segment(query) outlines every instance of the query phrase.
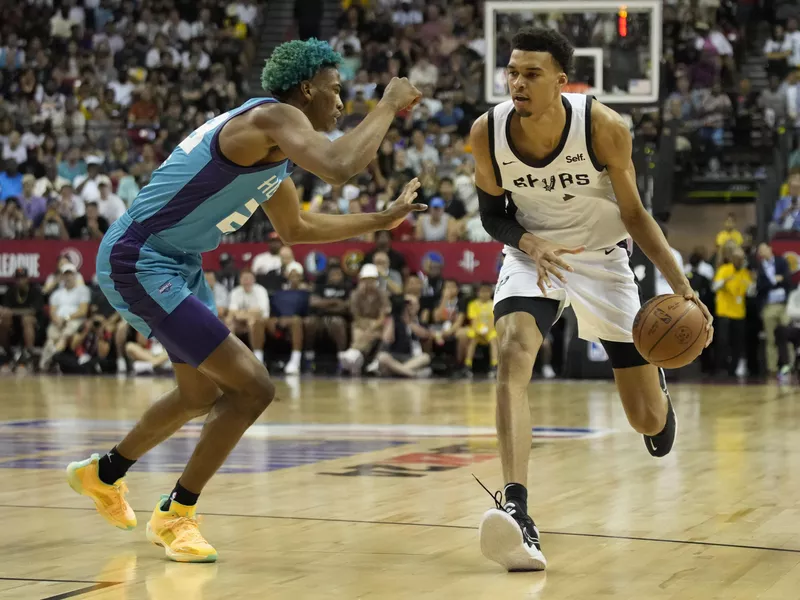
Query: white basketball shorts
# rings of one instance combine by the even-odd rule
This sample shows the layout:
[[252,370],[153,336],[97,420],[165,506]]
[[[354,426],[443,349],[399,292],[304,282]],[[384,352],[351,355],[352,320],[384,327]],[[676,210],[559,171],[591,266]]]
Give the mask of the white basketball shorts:
[[557,319],[566,306],[571,306],[576,314],[580,338],[589,341],[633,342],[632,329],[634,319],[640,307],[639,291],[626,249],[617,245],[612,249],[588,252],[574,255],[566,254],[561,257],[575,270],[573,272],[563,271],[566,284],[551,275],[550,281],[553,287],[547,288],[546,296],[539,288],[537,269],[532,259],[522,252],[508,247],[495,290],[494,304],[511,297],[542,297],[560,301]]

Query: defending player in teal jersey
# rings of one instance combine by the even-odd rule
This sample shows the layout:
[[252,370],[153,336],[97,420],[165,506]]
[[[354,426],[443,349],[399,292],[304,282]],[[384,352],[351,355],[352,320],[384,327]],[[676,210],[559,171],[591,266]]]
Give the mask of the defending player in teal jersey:
[[202,274],[201,253],[217,247],[223,235],[238,230],[261,205],[285,243],[338,241],[399,225],[410,212],[426,208],[413,202],[420,182],[412,179],[392,206],[380,213],[337,216],[302,212],[290,174],[292,162],[334,184],[341,184],[365,168],[373,158],[397,112],[418,102],[421,93],[405,79],[392,79],[376,108],[353,130],[332,142],[322,133],[333,129],[342,109],[338,64],[341,58],[327,43],[314,40],[289,42],[277,47],[263,68],[262,86],[273,97],[253,99],[212,119],[188,136],[156,171],[125,214],[106,232],[97,259],[97,280],[113,307],[138,331],[161,341],[173,363],[178,386],[152,405],[125,438],[102,458],[96,455],[67,467],[68,482],[75,491],[92,499],[101,515],[119,529],[134,529],[137,517],[125,499],[124,475],[137,459],[196,417],[208,415],[197,446],[171,494],[161,497],[147,526],[147,539],[165,548],[168,558],[183,562],[213,562],[218,553],[200,534],[194,512],[199,494],[250,425],[265,411],[276,393],[264,364],[217,318],[213,295]]

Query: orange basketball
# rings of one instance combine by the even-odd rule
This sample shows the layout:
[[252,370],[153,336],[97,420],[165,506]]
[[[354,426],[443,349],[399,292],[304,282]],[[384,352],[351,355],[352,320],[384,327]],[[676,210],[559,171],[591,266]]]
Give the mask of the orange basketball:
[[656,296],[642,306],[635,318],[633,326],[633,337],[636,348],[647,361],[656,366],[673,369],[688,365],[702,353],[707,337],[706,329],[707,322],[701,310],[695,303],[675,294]]

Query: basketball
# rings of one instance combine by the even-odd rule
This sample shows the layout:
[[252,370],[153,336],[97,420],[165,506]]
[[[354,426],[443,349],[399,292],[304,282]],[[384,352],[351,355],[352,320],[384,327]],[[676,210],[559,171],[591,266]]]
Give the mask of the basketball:
[[648,362],[659,367],[673,369],[688,365],[700,355],[707,339],[706,327],[707,322],[700,308],[693,302],[675,294],[656,296],[643,305],[635,317],[633,328],[634,343],[638,351]]

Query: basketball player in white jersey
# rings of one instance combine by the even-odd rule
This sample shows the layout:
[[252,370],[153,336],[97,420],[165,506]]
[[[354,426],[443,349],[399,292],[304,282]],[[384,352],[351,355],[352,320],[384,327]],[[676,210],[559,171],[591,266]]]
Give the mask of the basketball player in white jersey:
[[708,343],[713,335],[711,315],[693,292],[655,220],[642,205],[636,186],[630,130],[617,113],[588,96],[562,93],[572,61],[573,48],[565,37],[553,30],[526,27],[515,35],[507,71],[511,100],[498,105],[479,118],[472,127],[471,142],[476,162],[476,178],[483,226],[492,237],[506,244],[505,257],[495,292],[494,308],[499,344],[499,366],[497,388],[497,429],[505,486],[505,500],[484,515],[479,531],[483,555],[511,570],[543,570],[546,566],[537,529],[527,510],[527,478],[532,434],[527,390],[534,361],[544,337],[566,306],[571,305],[577,316],[580,338],[601,343],[609,356],[618,390],[630,425],[643,436],[649,454],[661,458],[670,452],[676,435],[676,420],[662,371],[644,361],[632,342],[632,324],[640,305],[638,290],[629,262],[630,237],[662,273],[674,291],[697,303],[708,319]]

